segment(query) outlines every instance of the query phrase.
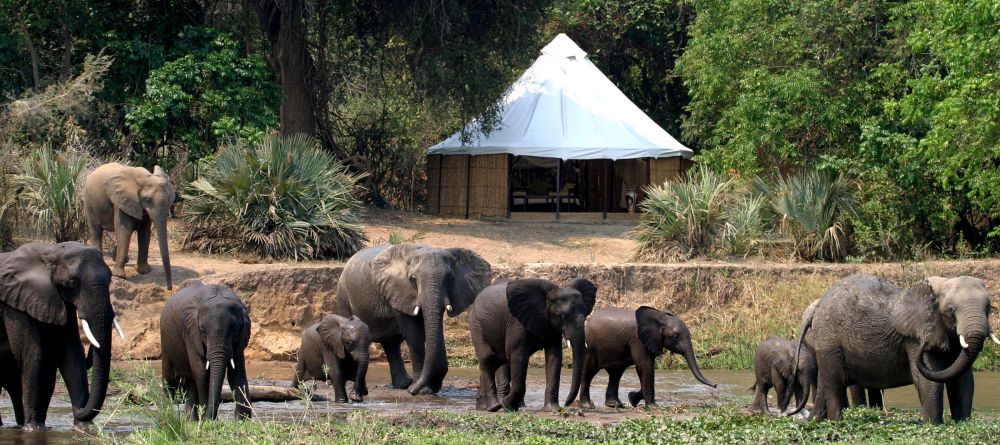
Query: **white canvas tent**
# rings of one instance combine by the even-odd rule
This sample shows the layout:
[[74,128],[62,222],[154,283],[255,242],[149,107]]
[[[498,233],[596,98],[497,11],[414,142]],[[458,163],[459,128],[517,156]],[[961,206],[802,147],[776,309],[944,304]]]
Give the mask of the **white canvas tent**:
[[633,103],[586,57],[586,53],[563,33],[543,48],[539,57],[508,90],[503,98],[499,127],[486,134],[479,132],[479,122],[470,122],[464,130],[469,137],[464,143],[461,131],[428,149],[428,212],[440,214],[512,218],[512,210],[559,217],[560,212],[595,213],[607,219],[609,214],[633,212],[645,185],[676,176],[689,166],[693,152],[673,138]]
[[481,155],[506,153],[511,155],[567,159],[616,159],[691,157],[692,151],[677,141],[634,104],[586,57],[586,53],[564,34],[560,34],[543,48],[537,60],[510,88],[504,98],[500,127],[487,135],[480,134],[478,122],[470,122],[465,131],[472,137],[468,144],[463,144],[460,132],[431,147],[427,154],[464,154]]

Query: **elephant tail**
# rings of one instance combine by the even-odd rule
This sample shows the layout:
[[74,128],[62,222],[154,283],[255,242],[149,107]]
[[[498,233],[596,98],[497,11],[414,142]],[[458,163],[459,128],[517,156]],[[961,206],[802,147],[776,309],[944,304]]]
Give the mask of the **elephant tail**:
[[[795,382],[798,382],[797,377],[802,346],[804,342],[804,337],[811,327],[815,311],[811,311],[808,316],[804,321],[802,325],[797,343],[796,350],[794,358],[792,375],[790,380],[792,384],[788,385],[784,396],[786,400],[790,400],[795,388]],[[790,416],[797,414],[805,407],[807,396],[798,401],[796,408],[791,411],[784,414]],[[808,388],[805,388],[806,394],[808,394]]]

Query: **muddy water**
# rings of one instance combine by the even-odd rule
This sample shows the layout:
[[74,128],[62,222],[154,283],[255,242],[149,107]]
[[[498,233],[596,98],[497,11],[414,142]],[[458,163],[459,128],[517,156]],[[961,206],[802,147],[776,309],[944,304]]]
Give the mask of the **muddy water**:
[[[361,408],[383,413],[417,410],[445,409],[455,412],[474,411],[478,382],[478,370],[469,368],[451,368],[445,382],[445,386],[439,394],[411,396],[404,391],[390,388],[388,368],[383,364],[374,364],[369,370],[368,380],[370,393],[365,402],[358,404],[341,404],[330,402],[313,402],[310,415],[345,412]],[[703,371],[707,378],[720,384],[717,390],[700,384],[686,371],[661,371],[656,374],[656,395],[660,405],[676,405],[738,403],[746,404],[753,398],[748,389],[753,383],[753,374],[749,371]],[[47,421],[50,431],[26,433],[9,426],[14,422],[9,396],[0,396],[0,414],[6,425],[0,429],[0,443],[26,444],[75,443],[69,402],[63,392],[56,394],[50,407]],[[981,413],[1000,414],[1000,372],[976,373],[975,411]],[[247,363],[251,384],[287,385],[291,379],[294,364],[281,362]],[[587,416],[600,418],[603,423],[614,423],[639,414],[641,411],[608,409],[603,407],[607,376],[603,371],[594,380],[591,390],[592,399],[599,410]],[[259,418],[282,421],[303,419],[303,403],[297,400],[286,402],[259,402],[254,404],[255,415]],[[146,420],[117,413],[99,416],[97,421],[106,432],[123,433],[146,426]],[[526,399],[527,411],[539,411],[543,405],[544,373],[543,369],[529,369]],[[886,391],[885,403],[891,407],[919,409],[916,391],[910,386]],[[619,397],[627,401],[627,391],[639,389],[639,382],[635,373],[630,369],[622,379]],[[570,371],[564,369],[560,394],[562,400],[568,392]],[[220,410],[220,418],[233,419],[233,404],[225,403]],[[317,385],[317,394],[333,397],[327,385]],[[116,368],[123,369],[135,366],[135,362],[114,364]],[[149,362],[153,369],[159,369],[159,362]]]

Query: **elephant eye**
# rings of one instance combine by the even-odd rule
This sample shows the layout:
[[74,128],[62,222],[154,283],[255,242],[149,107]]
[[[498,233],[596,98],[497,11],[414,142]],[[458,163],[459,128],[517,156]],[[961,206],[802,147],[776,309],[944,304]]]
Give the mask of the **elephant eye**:
[[416,283],[416,279],[415,276],[410,275],[409,280],[412,283],[410,284],[414,284]]

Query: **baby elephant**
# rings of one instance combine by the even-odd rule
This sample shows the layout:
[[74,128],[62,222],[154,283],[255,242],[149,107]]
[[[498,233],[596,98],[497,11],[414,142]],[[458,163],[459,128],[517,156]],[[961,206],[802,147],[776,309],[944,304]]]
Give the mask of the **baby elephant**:
[[604,406],[619,407],[623,405],[618,396],[619,383],[624,371],[634,364],[641,383],[641,391],[633,391],[627,394],[632,407],[644,400],[647,407],[655,406],[654,383],[656,358],[666,350],[683,356],[696,380],[713,388],[717,386],[702,375],[696,361],[689,330],[685,323],[670,312],[662,312],[650,307],[643,306],[637,310],[606,308],[594,312],[586,324],[586,338],[588,342],[583,371],[580,404],[581,408],[594,409],[590,394],[591,381],[601,369],[607,370],[609,377]]
[[803,348],[802,352],[799,357],[799,365],[794,381],[792,377],[797,343],[793,340],[772,336],[763,341],[757,348],[754,357],[755,383],[750,389],[756,393],[751,408],[755,412],[770,414],[767,404],[768,393],[771,388],[775,389],[779,409],[783,412],[787,410],[792,394],[796,396],[797,404],[802,404],[808,399],[810,390],[815,388],[817,372],[815,359],[807,349]]
[[201,416],[195,405],[204,407],[204,418],[216,419],[221,399],[221,388],[224,376],[228,376],[228,381],[237,403],[235,412],[237,420],[251,417],[251,402],[245,364],[244,351],[249,341],[251,325],[247,307],[233,291],[222,285],[207,285],[197,282],[175,293],[167,302],[162,311],[160,321],[162,376],[172,397],[182,387],[186,392],[188,412],[195,420]]
[[316,380],[329,382],[334,387],[335,401],[343,403],[347,403],[346,381],[354,381],[354,388],[350,396],[351,400],[360,402],[367,393],[365,379],[369,363],[369,349],[371,337],[367,324],[354,315],[348,318],[332,314],[324,314],[321,320],[308,328],[303,333],[296,368],[296,374],[292,383],[292,387],[298,387],[300,380]]

